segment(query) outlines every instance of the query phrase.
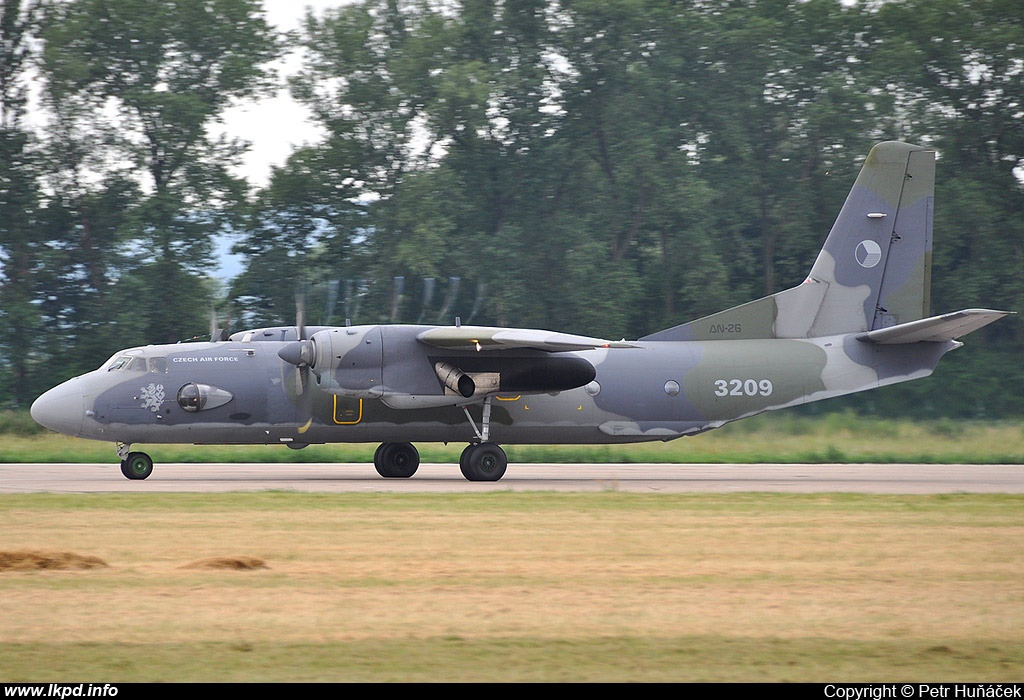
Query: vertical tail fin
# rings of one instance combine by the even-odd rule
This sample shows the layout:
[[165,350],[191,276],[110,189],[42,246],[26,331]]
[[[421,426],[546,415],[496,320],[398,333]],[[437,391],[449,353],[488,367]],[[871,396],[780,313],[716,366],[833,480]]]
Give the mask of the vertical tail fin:
[[829,285],[819,317],[812,327],[812,335],[829,335],[834,333],[877,329],[926,317],[929,311],[935,152],[897,142],[876,145],[870,153],[810,274],[809,280],[823,282]]
[[805,282],[800,286],[642,338],[646,340],[702,340],[725,339],[804,338],[874,330],[923,318],[929,313],[935,152],[901,142],[884,142],[873,147]]

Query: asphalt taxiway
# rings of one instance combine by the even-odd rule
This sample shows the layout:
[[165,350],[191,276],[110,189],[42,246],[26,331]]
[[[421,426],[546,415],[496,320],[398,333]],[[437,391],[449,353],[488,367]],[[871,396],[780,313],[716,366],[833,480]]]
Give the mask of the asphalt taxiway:
[[422,464],[416,475],[408,479],[383,479],[370,464],[298,463],[249,463],[157,464],[151,477],[141,482],[124,479],[117,464],[0,464],[0,493],[53,493],[190,492],[199,493],[245,491],[442,493],[484,491],[602,491],[692,493],[709,492],[764,492],[795,493],[838,492],[889,494],[1024,493],[1024,465],[853,464],[510,464],[504,478],[497,482],[466,482],[455,464]]

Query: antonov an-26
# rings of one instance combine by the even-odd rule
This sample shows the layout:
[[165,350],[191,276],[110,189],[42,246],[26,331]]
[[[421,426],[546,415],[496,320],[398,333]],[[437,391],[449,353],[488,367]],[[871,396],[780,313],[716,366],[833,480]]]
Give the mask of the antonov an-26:
[[373,463],[382,477],[411,477],[420,463],[414,442],[468,442],[459,462],[463,476],[472,481],[495,481],[505,474],[508,459],[499,444],[622,443],[673,439],[696,434],[760,413],[928,376],[945,353],[960,346],[959,338],[1000,318],[1008,312],[975,308],[929,317],[935,155],[931,150],[899,142],[884,142],[871,151],[808,276],[799,286],[632,341],[613,341],[540,330],[465,326],[378,325],[304,328],[303,324],[238,332],[225,341],[143,346],[118,352],[100,368],[52,388],[35,401],[30,412],[37,422],[59,433],[115,443],[125,477],[145,480],[154,469],[151,457],[131,447],[133,443],[284,444],[293,448],[332,442],[380,442]]

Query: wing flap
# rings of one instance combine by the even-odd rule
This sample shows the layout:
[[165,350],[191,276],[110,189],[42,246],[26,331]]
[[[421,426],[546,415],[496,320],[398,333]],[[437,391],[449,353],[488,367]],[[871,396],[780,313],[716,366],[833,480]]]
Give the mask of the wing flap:
[[984,309],[968,309],[875,330],[858,335],[857,340],[880,344],[903,344],[921,342],[938,342],[955,340],[1006,316],[1009,312]]

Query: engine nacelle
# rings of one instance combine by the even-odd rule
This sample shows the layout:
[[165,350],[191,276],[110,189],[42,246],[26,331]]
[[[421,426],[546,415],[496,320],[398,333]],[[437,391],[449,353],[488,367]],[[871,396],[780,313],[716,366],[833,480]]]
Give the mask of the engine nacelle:
[[525,349],[484,352],[440,349],[428,346],[419,339],[421,328],[406,326],[350,326],[318,330],[308,339],[288,344],[278,353],[283,360],[315,375],[317,386],[328,393],[354,398],[378,398],[395,408],[461,405],[495,394],[552,393],[585,386],[596,377],[595,367],[584,358],[568,353],[554,353]]
[[360,326],[339,328],[317,332],[310,338],[311,358],[310,368],[316,376],[318,385],[321,389],[336,394],[361,398],[380,397],[382,390],[383,345],[379,326]]

